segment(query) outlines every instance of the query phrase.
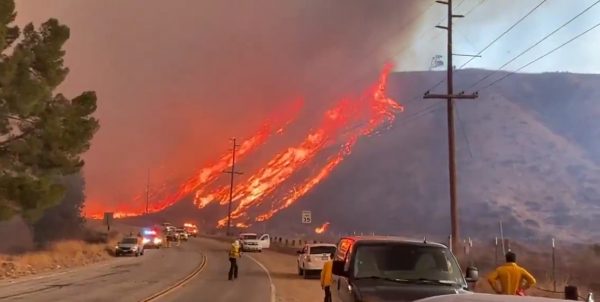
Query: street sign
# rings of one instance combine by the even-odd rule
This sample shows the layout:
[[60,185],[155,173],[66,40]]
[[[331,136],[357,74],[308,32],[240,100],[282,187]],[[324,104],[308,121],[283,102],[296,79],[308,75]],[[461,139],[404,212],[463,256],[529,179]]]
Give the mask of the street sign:
[[110,224],[112,223],[113,219],[113,212],[105,212],[104,215],[104,222],[107,227],[108,231],[110,231]]
[[311,211],[305,211],[307,210],[303,211],[302,212],[302,223],[305,224],[310,224],[312,221],[312,215]]

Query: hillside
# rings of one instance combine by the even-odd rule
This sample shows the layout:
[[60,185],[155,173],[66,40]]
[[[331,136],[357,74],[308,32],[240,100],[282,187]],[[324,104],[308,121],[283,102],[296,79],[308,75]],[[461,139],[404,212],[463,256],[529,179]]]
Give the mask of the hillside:
[[[498,221],[503,220],[506,235],[510,238],[548,243],[552,235],[564,241],[600,241],[600,160],[599,125],[600,107],[595,105],[600,96],[600,75],[583,75],[564,73],[518,74],[480,93],[480,97],[473,101],[457,101],[457,146],[461,232],[465,236],[489,240],[498,234]],[[391,129],[360,140],[350,156],[325,180],[297,203],[265,224],[255,225],[256,230],[277,233],[310,233],[317,224],[330,221],[332,233],[359,232],[424,236],[441,239],[449,233],[449,210],[445,105],[443,101],[420,99],[421,94],[446,75],[442,72],[394,73],[390,79],[390,96],[406,105],[406,111],[399,114]],[[181,222],[192,219],[207,227],[214,226],[214,218],[226,215],[226,208],[214,204],[202,210],[195,210],[190,200],[185,200],[162,212],[130,220],[140,222],[165,219]],[[466,87],[487,73],[481,69],[457,72],[456,87]],[[314,224],[309,226],[300,224],[300,210],[312,210]],[[442,84],[435,92],[445,90]]]
[[[481,93],[476,101],[459,101],[457,131],[459,192],[462,234],[487,239],[496,237],[499,219],[504,222],[506,234],[512,238],[539,240],[552,236],[571,241],[600,240],[600,192],[597,188],[600,181],[598,132],[600,128],[599,107],[595,104],[600,96],[600,75],[579,75],[564,73],[516,75]],[[382,134],[362,140],[353,153],[331,176],[293,208],[276,220],[282,228],[290,218],[296,220],[301,209],[312,209],[315,221],[330,221],[335,232],[355,231],[443,236],[449,233],[449,211],[447,169],[447,149],[445,107],[442,101],[412,99],[443,77],[443,73],[416,72],[395,74],[391,81],[393,97],[406,104],[407,110],[399,116],[392,129]],[[457,87],[465,86],[484,75],[485,71],[471,70],[457,74]]]

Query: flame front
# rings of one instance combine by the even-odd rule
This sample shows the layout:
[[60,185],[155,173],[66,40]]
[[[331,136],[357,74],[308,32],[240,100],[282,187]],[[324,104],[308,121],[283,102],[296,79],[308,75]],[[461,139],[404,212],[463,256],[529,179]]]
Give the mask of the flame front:
[[325,222],[325,223],[318,227],[314,230],[316,234],[322,234],[326,232],[329,228],[330,224],[330,222]]
[[[299,142],[274,155],[263,167],[250,174],[239,178],[232,192],[234,208],[231,213],[232,225],[242,228],[250,227],[253,221],[264,221],[270,219],[277,213],[289,207],[329,176],[335,169],[351,152],[355,145],[361,137],[372,135],[378,129],[393,122],[397,113],[403,111],[403,107],[386,95],[387,79],[392,66],[388,65],[384,69],[377,82],[360,97],[343,99],[324,113],[320,123]],[[231,153],[227,152],[214,162],[199,170],[191,177],[181,184],[175,192],[157,201],[152,202],[149,212],[156,212],[172,205],[184,197],[194,194],[194,204],[201,209],[214,202],[224,205],[228,203],[230,186],[211,186],[222,174],[224,170],[231,167]],[[299,106],[295,106],[294,114],[288,114],[286,119],[276,119],[267,123],[254,135],[242,142],[236,154],[236,161],[242,161],[275,134],[281,134],[296,116]],[[144,211],[128,211],[117,209],[115,217],[123,217],[141,215]],[[294,185],[294,177],[300,170],[306,170],[309,176]],[[102,218],[102,211],[91,212],[86,216]],[[217,221],[217,226],[222,227],[227,224],[227,216]],[[325,232],[329,225],[328,221],[314,232]],[[165,184],[161,188],[163,196],[169,186]],[[284,187],[291,188],[285,193]],[[270,206],[264,206],[268,200]],[[154,194],[150,196],[161,196]]]

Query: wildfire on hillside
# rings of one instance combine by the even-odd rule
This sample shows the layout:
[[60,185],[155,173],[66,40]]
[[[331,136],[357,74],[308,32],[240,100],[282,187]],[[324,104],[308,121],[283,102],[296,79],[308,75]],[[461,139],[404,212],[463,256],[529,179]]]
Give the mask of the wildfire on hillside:
[[[396,113],[404,111],[402,106],[386,96],[386,85],[391,66],[386,66],[376,83],[360,96],[339,100],[337,104],[324,113],[319,125],[308,133],[300,142],[276,154],[262,167],[239,181],[233,189],[233,209],[231,213],[232,225],[243,228],[249,227],[253,221],[267,221],[277,213],[289,207],[329,176],[332,172],[351,152],[357,141],[362,137],[371,135],[380,127],[391,124],[395,118]],[[201,169],[186,181],[181,184],[175,192],[158,201],[152,201],[148,212],[155,212],[165,209],[186,196],[194,194],[194,204],[201,209],[214,202],[224,205],[229,201],[229,186],[215,187],[212,183],[222,176],[222,172],[231,166],[231,153],[227,152],[214,162]],[[256,150],[274,135],[284,133],[284,128],[292,122],[300,106],[294,106],[293,114],[287,114],[285,119],[276,119],[268,122],[254,135],[242,142],[236,154],[236,161],[242,161],[251,153]],[[115,217],[142,215],[144,211],[120,211],[115,211]],[[308,170],[309,176],[295,184],[291,183],[300,170]],[[222,227],[227,224],[227,216],[218,221],[217,226]],[[102,218],[102,212],[91,213],[87,215],[94,218]],[[292,188],[280,198],[275,198],[284,188]],[[324,232],[330,223],[326,223],[322,227]],[[268,199],[270,206],[263,206]]]
[[316,234],[322,234],[326,232],[329,228],[330,224],[330,222],[325,222],[320,226],[316,228],[314,230]]

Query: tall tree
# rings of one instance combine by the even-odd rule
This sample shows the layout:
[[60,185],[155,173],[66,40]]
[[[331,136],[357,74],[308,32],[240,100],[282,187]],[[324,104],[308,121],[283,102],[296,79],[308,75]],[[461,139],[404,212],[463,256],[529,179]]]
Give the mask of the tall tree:
[[60,181],[61,176],[73,174],[79,171],[84,163],[80,155],[89,148],[90,141],[99,126],[97,120],[91,116],[96,111],[96,96],[94,92],[88,91],[71,99],[54,92],[67,76],[69,70],[63,64],[64,51],[63,46],[70,36],[69,28],[61,24],[55,19],[51,19],[44,23],[37,29],[31,24],[26,25],[21,33],[18,27],[13,25],[16,16],[14,0],[0,0],[0,219],[7,219],[15,215],[21,215],[26,221],[33,222],[40,216],[43,210],[54,205],[60,201],[64,193],[64,186]]

